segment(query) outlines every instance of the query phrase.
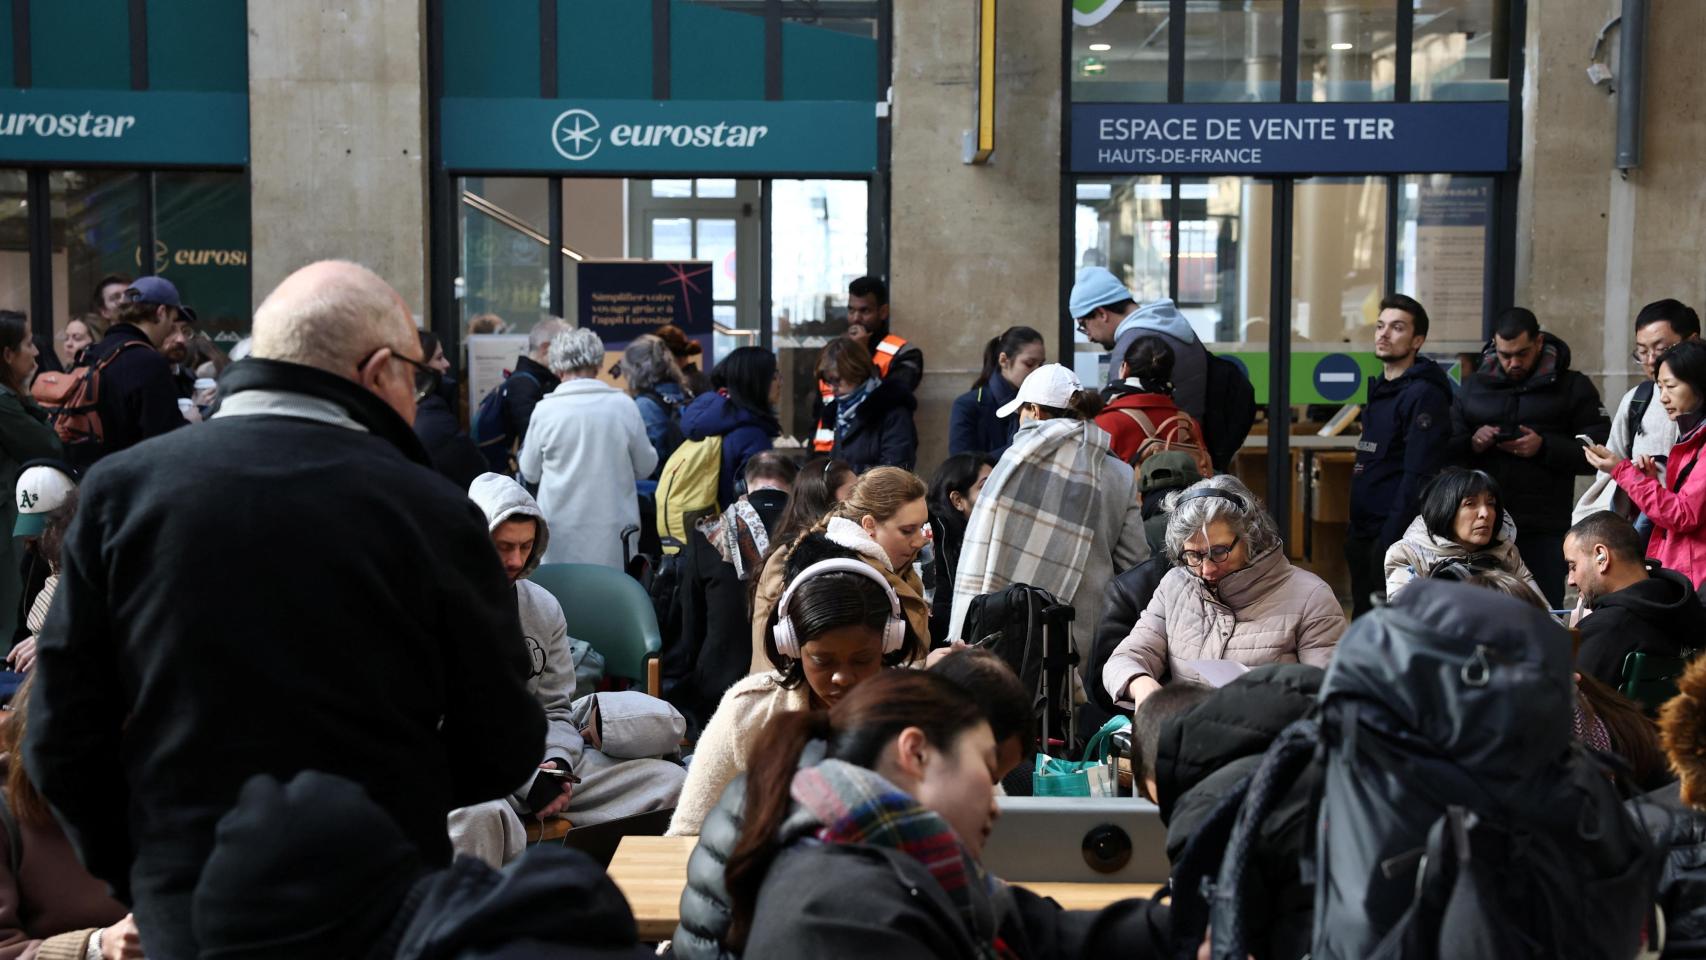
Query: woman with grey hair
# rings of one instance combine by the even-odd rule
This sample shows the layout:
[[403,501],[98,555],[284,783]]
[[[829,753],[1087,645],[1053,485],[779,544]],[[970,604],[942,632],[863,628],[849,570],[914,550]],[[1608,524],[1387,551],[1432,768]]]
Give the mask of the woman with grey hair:
[[1208,664],[1214,661],[1233,661],[1247,667],[1276,662],[1301,662],[1325,668],[1348,621],[1332,589],[1321,579],[1288,563],[1279,530],[1262,503],[1236,477],[1222,474],[1169,496],[1166,547],[1175,567],[1166,574],[1133,629],[1109,658],[1101,676],[1109,694],[1122,708],[1133,709],[1164,684],[1179,680],[1202,683],[1226,672]]
[[638,409],[625,393],[596,379],[606,362],[604,345],[597,335],[586,329],[572,329],[556,335],[550,346],[547,365],[562,382],[536,405],[518,460],[523,481],[538,488],[537,499],[553,531],[544,560],[551,563],[590,563],[622,568],[624,561],[621,530],[640,521],[635,481],[651,474],[659,463]]
[[683,377],[667,344],[659,337],[647,333],[632,341],[624,351],[619,367],[627,393],[632,397],[641,414],[648,438],[657,454],[658,468],[640,484],[640,493],[651,493],[664,463],[684,439],[681,423],[681,412],[688,398]]

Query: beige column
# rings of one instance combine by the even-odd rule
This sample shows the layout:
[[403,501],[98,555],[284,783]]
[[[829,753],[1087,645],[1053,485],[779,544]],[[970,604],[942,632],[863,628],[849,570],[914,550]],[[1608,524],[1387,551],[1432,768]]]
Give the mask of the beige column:
[[1057,3],[1002,3],[998,20],[996,151],[987,165],[963,165],[961,133],[975,123],[975,4],[922,0],[894,0],[894,108],[892,128],[891,291],[895,331],[921,346],[928,371],[918,394],[919,472],[927,478],[947,453],[947,422],[953,398],[967,389],[980,366],[984,343],[1010,325],[1027,324],[1045,333],[1051,358],[1058,354],[1057,331],[1063,306],[1059,287],[1061,132],[1061,11]]
[[423,0],[319,0],[303,3],[248,0],[253,290],[257,304],[285,276],[308,261],[339,257],[366,264],[390,282],[418,315],[426,313],[426,141],[425,9]]

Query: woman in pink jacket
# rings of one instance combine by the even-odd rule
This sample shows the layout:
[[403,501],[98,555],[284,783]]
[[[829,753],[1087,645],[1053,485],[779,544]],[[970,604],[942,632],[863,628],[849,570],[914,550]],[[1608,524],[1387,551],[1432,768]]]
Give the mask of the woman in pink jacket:
[[1683,574],[1698,587],[1706,577],[1706,470],[1696,470],[1706,439],[1706,430],[1700,429],[1706,420],[1706,342],[1697,339],[1680,342],[1665,353],[1658,367],[1658,400],[1678,429],[1678,439],[1664,465],[1662,480],[1658,463],[1651,457],[1622,458],[1603,446],[1590,445],[1585,452],[1589,463],[1610,476],[1654,526],[1647,553],[1665,567]]

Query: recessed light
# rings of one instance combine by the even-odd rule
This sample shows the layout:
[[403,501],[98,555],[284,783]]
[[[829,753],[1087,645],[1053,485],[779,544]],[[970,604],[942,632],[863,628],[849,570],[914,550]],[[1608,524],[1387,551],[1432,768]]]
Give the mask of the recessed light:
[[1111,44],[1107,43],[1091,43],[1088,48],[1090,51],[1097,52],[1106,52],[1111,50]]
[[1354,44],[1349,42],[1337,42],[1330,45],[1330,49],[1337,51],[1346,51],[1354,49]]

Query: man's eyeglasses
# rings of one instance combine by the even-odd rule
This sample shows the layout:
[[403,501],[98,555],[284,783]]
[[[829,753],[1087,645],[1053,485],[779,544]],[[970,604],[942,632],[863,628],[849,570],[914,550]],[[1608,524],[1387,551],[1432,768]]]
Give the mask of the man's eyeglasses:
[[416,387],[414,397],[417,404],[435,393],[442,381],[444,375],[424,362],[407,357],[393,348],[382,347],[372,352],[357,365],[358,370],[365,367],[381,349],[392,349],[390,359],[400,361],[414,368]]
[[1087,326],[1091,316],[1085,316],[1074,319],[1076,329],[1080,334],[1087,335]]
[[1229,544],[1212,546],[1206,554],[1198,551],[1187,550],[1180,552],[1180,560],[1188,567],[1193,568],[1200,567],[1206,558],[1218,564],[1225,563],[1240,541],[1241,537],[1235,537]]
[[1677,344],[1675,343],[1668,343],[1650,349],[1643,347],[1636,347],[1631,354],[1631,358],[1638,363],[1644,364],[1661,356]]

